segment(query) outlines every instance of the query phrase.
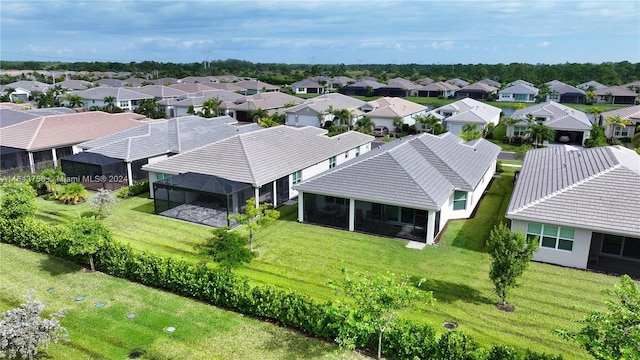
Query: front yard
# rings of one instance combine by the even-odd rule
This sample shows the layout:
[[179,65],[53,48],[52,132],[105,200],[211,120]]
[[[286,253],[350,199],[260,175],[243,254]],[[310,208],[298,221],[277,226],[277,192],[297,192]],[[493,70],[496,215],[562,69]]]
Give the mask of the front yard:
[[[438,246],[428,246],[422,251],[405,248],[406,241],[383,238],[295,222],[296,206],[286,206],[279,209],[282,215],[280,220],[257,234],[254,244],[257,256],[247,267],[236,270],[256,283],[268,283],[306,293],[320,299],[327,299],[333,296],[326,283],[330,279],[339,280],[342,266],[358,271],[406,273],[416,279],[426,278],[423,288],[432,290],[438,302],[432,307],[421,306],[404,314],[416,321],[426,321],[439,331],[445,331],[441,325],[445,320],[459,323],[458,331],[467,332],[483,345],[504,344],[518,348],[563,355],[568,359],[583,359],[588,356],[576,347],[552,335],[551,331],[556,328],[575,329],[578,325],[572,321],[585,315],[579,308],[602,308],[603,298],[599,290],[612,287],[619,281],[615,277],[533,262],[521,281],[522,286],[512,292],[509,299],[516,307],[516,313],[506,313],[496,310],[492,304],[498,300],[488,277],[490,259],[484,251],[484,242],[492,226],[503,220],[513,185],[513,168],[505,168],[502,178],[496,179],[481,203],[474,219],[450,222]],[[118,240],[129,243],[136,249],[179,258],[193,264],[206,260],[193,248],[209,235],[210,228],[153,215],[153,202],[143,196],[122,201],[105,220]],[[79,213],[88,209],[88,205],[67,206],[38,198],[39,217],[54,222],[65,222],[77,217]]]

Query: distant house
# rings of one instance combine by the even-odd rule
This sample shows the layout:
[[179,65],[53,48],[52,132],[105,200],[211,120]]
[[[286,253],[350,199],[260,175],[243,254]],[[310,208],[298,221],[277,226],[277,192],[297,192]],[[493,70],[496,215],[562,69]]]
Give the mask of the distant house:
[[516,80],[505,85],[505,87],[509,87],[514,86],[520,84],[526,85],[530,87],[534,87],[534,84],[531,83],[524,80],[518,79],[520,80]]
[[292,91],[296,94],[322,94],[324,91],[324,87],[318,83],[309,79],[305,79],[291,84]]
[[448,131],[456,135],[461,134],[464,124],[476,124],[478,130],[484,129],[489,124],[497,125],[500,119],[501,109],[470,98],[466,98],[430,111],[434,115],[442,119],[443,124]]
[[387,85],[379,88],[374,91],[374,95],[377,96],[403,97],[410,96],[417,96],[417,91],[421,86],[414,83],[408,80],[401,78],[390,79],[387,83]]
[[428,107],[401,98],[393,97],[384,97],[374,100],[368,102],[360,108],[371,120],[376,126],[386,126],[390,131],[394,131],[393,121],[397,118],[402,119],[402,123],[410,126],[415,124],[415,120],[414,117],[422,115],[428,111]]
[[246,90],[240,90],[240,94],[245,95],[252,95],[267,92],[278,92],[280,89],[280,87],[257,80],[241,80],[233,84]]
[[640,125],[640,105],[637,105],[608,111],[601,113],[601,119],[603,120],[610,117],[620,116],[621,119],[630,121],[630,125],[622,126],[616,126],[614,129],[612,125],[607,125],[606,121],[601,121],[601,125],[605,126],[605,134],[607,137],[620,138],[632,138]]
[[236,103],[244,100],[245,96],[236,93],[223,90],[212,89],[188,94],[186,98],[170,99],[166,99],[158,102],[162,109],[171,116],[179,117],[189,115],[188,112],[191,106],[196,113],[202,110],[204,101],[217,98],[223,102],[218,110],[220,112],[216,115],[228,115],[233,113],[232,107],[236,105]]
[[603,103],[623,105],[634,105],[637,103],[639,94],[632,90],[631,90],[626,86],[613,86],[596,90],[595,92],[597,96],[596,103]]
[[607,86],[595,81],[591,81],[583,83],[582,83],[576,86],[578,88],[586,91],[587,90],[591,89],[598,90],[603,89],[609,87]]
[[56,85],[60,86],[65,89],[72,90],[84,90],[88,88],[93,85],[90,82],[82,80],[65,80],[61,82],[56,84]]
[[514,102],[532,103],[536,101],[536,98],[539,92],[539,89],[525,84],[517,84],[499,91],[497,101]]
[[335,115],[326,113],[330,107],[335,111],[346,109],[352,112],[353,117],[349,127],[354,126],[355,119],[364,113],[359,109],[367,102],[355,98],[337,93],[330,93],[321,95],[307,100],[301,104],[285,109],[286,119],[286,125],[300,127],[307,126],[324,127],[329,122],[333,122]]
[[334,77],[329,80],[327,84],[328,84],[330,90],[335,90],[333,91],[340,89],[340,88],[356,82],[356,80],[348,77],[342,76],[337,76],[339,77]]
[[572,86],[566,84],[556,80],[554,80],[545,84],[549,87],[549,93],[547,96],[547,101],[553,101],[563,103],[584,104],[586,99],[585,92],[582,90]]
[[168,86],[168,87],[188,93],[195,93],[210,90],[217,90],[213,87],[214,83],[200,84],[202,83],[178,83],[174,84]]
[[467,85],[461,88],[455,92],[455,97],[458,99],[471,98],[477,100],[488,100],[493,99],[497,92],[498,88],[482,83],[478,82],[473,84]]
[[34,98],[37,93],[45,93],[54,86],[52,85],[36,81],[24,81],[24,80],[7,84],[3,86],[3,91],[6,92],[8,88],[14,90],[9,96],[11,102],[28,102]]
[[2,128],[33,119],[38,117],[55,115],[72,114],[76,113],[73,109],[61,107],[22,110],[0,104],[0,128]]
[[464,80],[458,78],[454,78],[446,81],[448,83],[459,87],[463,87],[469,85],[470,85],[470,83]]
[[373,80],[362,80],[351,84],[342,86],[338,91],[342,94],[349,96],[374,96],[374,91],[379,88],[386,86],[386,85]]
[[187,98],[187,92],[177,89],[162,85],[148,85],[138,88],[136,88],[135,91],[152,96],[158,101],[168,99]]
[[517,110],[512,114],[511,118],[522,119],[520,123],[507,126],[507,135],[521,137],[525,136],[527,125],[525,120],[529,114],[534,118],[537,123],[543,124],[551,128],[555,131],[555,141],[581,145],[583,145],[585,140],[589,138],[592,125],[585,113],[581,111],[573,109],[561,104],[551,101],[538,104],[532,106]]
[[448,132],[438,136],[425,133],[393,141],[300,183],[294,186],[298,193],[298,221],[318,224],[342,229],[411,240],[432,245],[449,220],[468,218],[476,207],[495,172],[496,160],[501,148],[483,139],[478,139],[465,143],[458,137]]
[[580,149],[564,146],[528,151],[515,186],[506,215],[511,221],[511,229],[525,234],[529,237],[537,237],[540,245],[533,260],[577,268],[595,268],[606,267],[607,272],[621,272],[625,267],[638,269],[640,258],[640,190],[640,155],[629,149],[617,146]]
[[422,86],[430,84],[434,82],[434,80],[428,77],[424,77],[424,78],[419,79],[414,82]]
[[160,161],[143,166],[144,170],[148,171],[151,184],[151,195],[154,199],[155,213],[216,226],[227,225],[228,214],[242,211],[248,198],[255,197],[261,203],[268,202],[278,207],[299,194],[291,187],[304,180],[336,166],[370,150],[373,136],[351,131],[332,137],[326,136],[326,130],[313,127],[296,128],[285,126],[276,126],[233,136]]
[[[154,96],[142,93],[131,89],[120,87],[99,87],[95,88],[91,88],[83,91],[71,91],[66,94],[74,94],[80,96],[83,100],[83,110],[89,110],[97,108],[102,109],[108,104],[104,100],[111,96],[114,100],[114,105],[126,112],[131,112],[138,108],[140,100],[149,99],[153,99]],[[62,95],[59,97],[61,104],[67,105],[68,101],[64,99],[66,95]]]
[[225,106],[226,115],[227,114],[235,118],[239,121],[245,121],[250,122],[254,120],[251,117],[251,112],[259,109],[266,110],[269,115],[276,113],[284,113],[287,108],[304,102],[304,99],[281,92],[263,92],[239,99]]
[[445,82],[435,82],[423,86],[417,89],[417,97],[436,97],[449,98],[454,96],[459,87]]
[[502,85],[501,83],[494,80],[485,78],[485,79],[480,80],[479,82],[496,88],[500,88]]
[[34,173],[48,167],[59,166],[58,160],[74,152],[73,147],[82,142],[135,127],[141,124],[146,118],[140,115],[128,113],[110,114],[98,111],[91,112],[42,116],[1,128],[0,153],[1,164],[0,169],[5,173],[10,173],[16,171],[27,171]]
[[[85,184],[87,188],[95,187],[114,188],[146,180],[149,175],[140,169],[144,165],[162,160],[171,156],[239,134],[260,129],[258,124],[238,125],[236,120],[228,116],[212,118],[208,119],[196,116],[188,116],[173,119],[149,122],[130,129],[77,144],[75,154],[63,158],[61,162],[63,170],[67,176]],[[106,175],[106,181],[101,183],[89,183],[81,180],[94,178]]]

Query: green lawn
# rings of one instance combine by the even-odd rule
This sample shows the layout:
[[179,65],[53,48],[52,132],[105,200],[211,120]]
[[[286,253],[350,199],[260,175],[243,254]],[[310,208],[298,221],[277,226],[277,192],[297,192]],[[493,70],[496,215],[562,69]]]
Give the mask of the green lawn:
[[[532,263],[522,280],[522,286],[512,292],[509,300],[517,307],[517,311],[509,314],[496,310],[493,305],[497,300],[488,277],[490,258],[483,252],[484,242],[493,224],[503,220],[511,192],[514,168],[506,167],[501,179],[496,179],[481,203],[476,218],[450,222],[438,246],[430,246],[421,251],[405,249],[406,241],[383,238],[295,222],[296,206],[281,207],[282,219],[257,234],[254,244],[257,256],[251,264],[236,271],[250,278],[253,283],[268,283],[306,293],[320,299],[332,298],[332,294],[325,284],[328,279],[340,279],[340,268],[346,266],[354,270],[376,272],[390,270],[399,273],[406,273],[416,279],[426,278],[423,288],[432,290],[438,301],[436,306],[428,308],[422,307],[405,314],[417,321],[426,321],[440,331],[444,320],[459,322],[459,329],[470,334],[483,345],[506,344],[522,350],[529,348],[536,351],[556,354],[561,353],[568,359],[582,359],[588,356],[571,344],[551,335],[553,328],[577,328],[573,320],[582,317],[585,313],[575,307],[601,308],[603,300],[600,290],[613,287],[618,278],[583,271],[538,263]],[[128,242],[136,249],[150,251],[161,255],[172,256],[194,263],[204,260],[192,247],[209,235],[209,229],[202,226],[165,218],[153,215],[153,203],[143,196],[122,201],[105,221],[120,241]],[[40,207],[39,216],[54,221],[68,221],[85,209],[88,205],[66,206],[38,199]]]
[[[342,351],[332,344],[308,338],[293,331],[199,302],[102,274],[85,272],[78,266],[51,256],[35,253],[5,244],[0,244],[0,312],[19,306],[24,300],[23,296],[31,289],[36,291],[34,298],[46,303],[45,316],[64,307],[69,309],[60,323],[68,329],[70,342],[54,344],[44,353],[53,359],[125,359],[135,350],[142,350],[146,359],[339,359],[365,359],[356,353]],[[174,325],[176,332],[168,333],[164,329]],[[78,295],[85,296],[83,301],[74,301]],[[136,317],[132,319],[127,318],[128,313],[136,313]],[[100,302],[106,304],[102,309],[94,306]]]

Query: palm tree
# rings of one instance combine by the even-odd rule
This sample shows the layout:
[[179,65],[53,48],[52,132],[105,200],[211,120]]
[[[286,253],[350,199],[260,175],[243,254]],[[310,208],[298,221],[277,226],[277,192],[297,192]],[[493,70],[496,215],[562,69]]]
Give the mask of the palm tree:
[[462,126],[462,131],[459,136],[464,140],[468,142],[469,141],[483,137],[482,136],[483,132],[482,130],[478,130],[478,124],[473,124],[467,123]]
[[585,97],[587,101],[587,102],[592,104],[595,100],[597,95],[594,90],[589,90],[585,92]]
[[519,123],[522,122],[522,119],[509,117],[510,118],[505,118],[500,121],[506,126],[506,136],[510,138],[513,136],[514,132],[514,126]]
[[366,116],[365,116],[361,118],[356,122],[357,131],[362,132],[367,134],[371,134],[372,133],[375,126],[370,117]]
[[327,121],[331,121],[332,125],[333,123],[336,115],[336,111],[333,107],[332,105],[329,105],[325,111],[320,113],[318,116],[320,123],[320,124],[323,128],[326,122]]
[[553,141],[555,136],[555,131],[551,128],[545,125],[535,123],[530,125],[525,132],[525,134],[529,135],[533,140],[536,148],[545,141]]
[[349,129],[351,125],[351,120],[353,116],[353,112],[351,110],[347,109],[342,109],[335,112],[339,127],[341,132],[342,132],[344,125],[346,124]]
[[89,196],[88,192],[82,184],[76,183],[71,183],[66,185],[64,189],[58,198],[58,199],[66,204],[76,204],[85,200]]
[[399,116],[395,116],[393,120],[393,125],[395,134],[397,135],[402,131],[402,127],[404,123],[403,118]]
[[428,132],[434,134],[439,134],[445,131],[438,131],[438,125],[444,129],[440,123],[440,119],[435,116],[431,114],[424,114],[422,115],[413,116],[414,120],[424,126],[423,128],[425,132]]
[[108,96],[103,99],[105,106],[104,105],[104,110],[110,113],[113,113],[115,110],[116,105],[115,104],[116,98],[113,96]]
[[254,122],[259,123],[261,119],[268,117],[268,111],[264,109],[260,108],[257,109],[249,112],[249,116],[253,121]]
[[616,115],[612,116],[604,117],[607,124],[610,128],[611,133],[610,140],[613,140],[613,138],[615,134],[615,129],[619,127],[624,129],[627,125],[631,125],[631,120],[627,119],[623,119],[620,115]]
[[5,88],[4,92],[0,97],[0,102],[11,102],[11,95],[14,91],[15,93],[15,89],[10,87],[6,87],[8,88]]
[[217,98],[210,98],[203,101],[202,105],[203,111],[200,115],[206,118],[216,117],[219,116],[219,108],[223,103],[224,102],[218,98],[220,97],[215,97]]
[[68,93],[64,98],[64,100],[68,101],[68,107],[71,108],[79,108],[83,107],[85,103],[83,101],[84,99],[80,96],[76,94]]
[[153,99],[144,99],[140,100],[139,105],[133,112],[144,115],[148,118],[154,119],[161,118],[165,116],[164,112],[160,112],[159,105],[154,97]]
[[587,110],[587,114],[588,113],[594,117],[594,120],[597,120],[597,124],[601,124],[602,119],[599,119],[600,115],[604,112],[604,109],[595,106]]

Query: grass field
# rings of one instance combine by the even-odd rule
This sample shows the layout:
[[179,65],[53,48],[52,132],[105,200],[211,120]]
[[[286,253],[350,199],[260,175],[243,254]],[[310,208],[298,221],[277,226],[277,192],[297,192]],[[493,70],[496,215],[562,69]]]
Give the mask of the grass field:
[[[512,292],[509,299],[517,308],[516,313],[506,313],[496,310],[492,303],[498,301],[488,277],[490,258],[483,252],[484,242],[493,224],[503,220],[512,187],[513,168],[506,167],[502,177],[494,181],[490,190],[483,199],[477,214],[473,219],[450,222],[438,246],[430,246],[421,251],[405,249],[406,241],[382,238],[295,222],[296,206],[287,206],[280,208],[282,216],[280,220],[257,234],[254,244],[257,255],[251,264],[236,271],[248,277],[253,283],[268,283],[308,294],[319,299],[327,299],[333,297],[325,282],[331,279],[339,279],[341,267],[346,266],[353,270],[377,272],[388,270],[409,275],[416,279],[426,278],[423,288],[432,290],[439,303],[433,307],[420,307],[404,315],[419,321],[425,321],[442,331],[442,321],[457,321],[460,330],[470,334],[483,345],[506,344],[522,350],[529,348],[536,351],[563,355],[568,359],[582,359],[588,356],[576,347],[552,335],[551,331],[556,328],[575,329],[578,325],[572,321],[585,315],[579,308],[603,308],[603,297],[599,290],[613,287],[618,278],[588,272],[533,262],[521,281],[522,286]],[[121,202],[105,220],[118,240],[129,243],[136,249],[179,258],[193,264],[205,260],[193,247],[209,236],[210,228],[153,215],[153,202],[143,197],[136,197]],[[40,208],[38,216],[49,221],[64,222],[71,220],[80,212],[88,209],[88,205],[68,206],[38,199]]]
[[[335,345],[308,338],[293,331],[192,300],[101,274],[84,272],[81,267],[54,257],[35,253],[0,243],[0,312],[19,306],[24,300],[23,296],[32,288],[36,291],[34,297],[47,305],[45,310],[46,316],[62,308],[69,309],[60,323],[68,329],[70,342],[54,344],[45,352],[50,359],[125,359],[137,350],[148,359],[365,359],[358,353],[340,351]],[[176,327],[175,333],[168,333],[165,329],[171,326]],[[77,296],[86,296],[82,302],[75,301]],[[106,304],[102,309],[94,306],[100,302]],[[126,316],[130,313],[135,313],[137,317],[130,319]]]

